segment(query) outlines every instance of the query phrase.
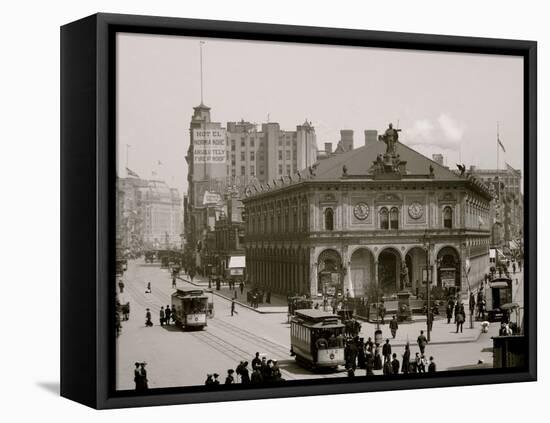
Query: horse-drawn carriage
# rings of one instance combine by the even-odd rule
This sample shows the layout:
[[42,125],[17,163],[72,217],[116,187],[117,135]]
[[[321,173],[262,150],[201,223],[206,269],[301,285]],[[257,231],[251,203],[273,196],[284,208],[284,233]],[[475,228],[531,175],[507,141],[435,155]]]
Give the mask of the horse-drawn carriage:
[[145,251],[144,255],[145,263],[154,263],[155,259],[156,259],[156,255],[155,251]]

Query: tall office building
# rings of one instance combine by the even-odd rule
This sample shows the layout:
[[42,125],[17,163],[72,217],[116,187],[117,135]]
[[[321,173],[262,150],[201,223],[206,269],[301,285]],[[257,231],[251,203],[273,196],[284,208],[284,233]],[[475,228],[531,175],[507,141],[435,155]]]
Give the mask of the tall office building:
[[255,181],[263,183],[278,179],[282,176],[291,175],[314,164],[317,160],[317,142],[314,127],[306,120],[304,124],[296,126],[296,131],[286,131],[281,129],[279,123],[273,122],[263,123],[259,132],[256,124],[244,121],[227,123],[227,175],[237,187],[243,187]]
[[188,165],[188,188],[186,212],[185,238],[188,246],[196,252],[196,264],[202,266],[200,257],[208,256],[208,233],[214,230],[216,222],[220,217],[225,208],[225,198],[228,193],[242,197],[246,187],[253,183],[266,183],[287,175],[291,175],[312,165],[317,161],[317,142],[314,127],[307,120],[294,131],[284,131],[277,122],[262,123],[260,131],[257,124],[242,120],[238,122],[227,122],[226,128],[221,127],[221,123],[211,121],[210,108],[201,103],[195,108],[190,124],[190,144],[186,158]]
[[524,221],[523,217],[524,213],[523,205],[522,182],[522,176],[521,171],[506,164],[505,169],[480,169],[474,166],[469,167],[469,172],[487,185],[492,189],[495,196],[495,224],[502,226],[502,236],[496,236],[493,244],[500,244],[509,245],[522,237]]

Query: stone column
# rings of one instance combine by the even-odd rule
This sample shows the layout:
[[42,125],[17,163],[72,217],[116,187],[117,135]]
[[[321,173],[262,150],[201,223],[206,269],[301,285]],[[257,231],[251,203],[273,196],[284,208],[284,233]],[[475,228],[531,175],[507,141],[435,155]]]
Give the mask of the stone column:
[[[374,261],[374,287],[376,291],[376,293],[379,289],[378,270],[378,261],[376,258]],[[370,298],[369,301],[369,302],[373,302]],[[377,299],[374,300],[377,301]]]
[[310,290],[310,294],[313,299],[317,294],[318,286],[318,264],[316,260],[315,249],[311,247],[310,252],[310,261],[309,268],[310,266],[309,278]]

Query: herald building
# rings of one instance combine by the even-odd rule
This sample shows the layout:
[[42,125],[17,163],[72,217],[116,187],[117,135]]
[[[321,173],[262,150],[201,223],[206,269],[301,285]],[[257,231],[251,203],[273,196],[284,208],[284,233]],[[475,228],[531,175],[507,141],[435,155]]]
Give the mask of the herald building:
[[413,293],[426,288],[426,283],[443,287],[456,286],[464,293],[479,286],[489,268],[490,208],[492,196],[485,184],[470,176],[460,176],[438,163],[429,159],[398,141],[398,132],[390,126],[384,135],[360,148],[327,158],[308,168],[293,175],[247,189],[244,200],[246,221],[245,249],[248,280],[274,292],[319,295],[340,293],[358,297],[368,296],[375,291],[389,295],[405,289]]

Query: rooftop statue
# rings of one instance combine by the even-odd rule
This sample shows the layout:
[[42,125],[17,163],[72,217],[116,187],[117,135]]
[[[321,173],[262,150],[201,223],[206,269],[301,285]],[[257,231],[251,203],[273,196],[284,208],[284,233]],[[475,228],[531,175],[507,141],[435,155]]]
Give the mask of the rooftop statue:
[[387,147],[386,150],[386,154],[393,156],[396,154],[396,144],[398,141],[400,129],[394,129],[392,123],[389,123],[389,127],[384,134],[379,136],[379,141],[385,142]]

